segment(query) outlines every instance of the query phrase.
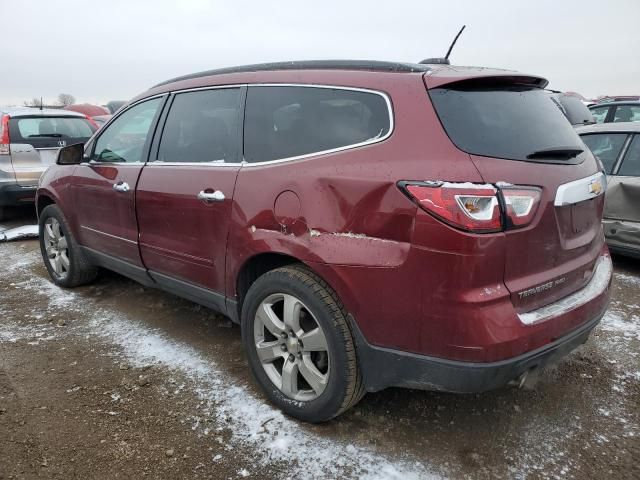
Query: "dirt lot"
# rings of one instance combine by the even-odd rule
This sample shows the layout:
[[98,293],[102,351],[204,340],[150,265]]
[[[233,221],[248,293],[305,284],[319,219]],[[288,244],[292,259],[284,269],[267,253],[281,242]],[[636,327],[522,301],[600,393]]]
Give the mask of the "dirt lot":
[[[507,388],[489,394],[464,396],[394,389],[366,396],[358,406],[330,424],[310,427],[285,417],[267,403],[250,378],[241,347],[239,329],[221,316],[165,293],[144,288],[116,274],[105,273],[93,285],[66,292],[50,284],[34,239],[0,245],[0,479],[175,478],[527,478],[640,479],[640,262],[616,258],[612,307],[586,345],[556,366],[546,370],[533,390]],[[11,225],[34,221],[28,214]]]

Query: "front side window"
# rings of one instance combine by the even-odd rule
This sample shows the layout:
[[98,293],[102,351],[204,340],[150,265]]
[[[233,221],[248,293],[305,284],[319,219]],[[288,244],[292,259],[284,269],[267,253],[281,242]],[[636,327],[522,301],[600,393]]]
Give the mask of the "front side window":
[[602,123],[605,121],[607,114],[609,110],[609,106],[603,106],[601,107],[595,107],[590,109],[591,113],[593,116],[596,123]]
[[237,162],[239,122],[240,88],[225,88],[181,93],[176,95],[172,103],[163,131],[158,152],[157,160],[165,162]]
[[614,118],[613,122],[635,122],[640,121],[640,105],[637,106],[633,105],[620,105],[616,107]]
[[581,137],[584,142],[589,148],[593,154],[599,158],[602,163],[607,174],[611,174],[613,168],[628,135],[625,133],[600,133],[598,134],[586,134]]
[[150,128],[162,102],[162,98],[155,98],[138,104],[125,111],[108,126],[99,137],[96,142],[92,160],[100,162],[142,162],[145,146],[148,139]]
[[389,108],[384,97],[376,93],[341,89],[297,86],[257,86],[248,88],[244,132],[244,157],[247,162],[259,162],[297,157],[375,141],[388,135],[391,128],[391,120]]
[[633,176],[640,177],[640,134],[636,134],[628,149],[617,175],[628,176]]

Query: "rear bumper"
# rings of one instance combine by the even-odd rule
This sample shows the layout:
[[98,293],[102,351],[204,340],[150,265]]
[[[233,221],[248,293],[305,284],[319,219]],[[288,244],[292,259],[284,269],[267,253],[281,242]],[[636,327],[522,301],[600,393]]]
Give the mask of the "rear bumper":
[[16,206],[30,204],[34,203],[37,187],[35,186],[21,186],[14,183],[9,183],[5,184],[0,184],[0,206]]
[[593,329],[600,321],[606,309],[605,307],[600,313],[568,334],[542,347],[510,359],[488,363],[463,362],[420,355],[369,345],[353,322],[358,355],[367,391],[374,392],[389,387],[400,387],[461,393],[477,393],[499,388],[518,378],[527,372],[557,361],[585,342]]

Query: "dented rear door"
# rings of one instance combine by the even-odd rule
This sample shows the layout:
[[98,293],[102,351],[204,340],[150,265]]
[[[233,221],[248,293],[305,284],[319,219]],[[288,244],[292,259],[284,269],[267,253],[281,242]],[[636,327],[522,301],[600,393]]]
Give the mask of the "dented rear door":
[[604,219],[605,234],[610,245],[616,247],[628,248],[640,252],[640,134],[635,134],[619,166],[615,170],[615,174],[609,177],[605,204]]

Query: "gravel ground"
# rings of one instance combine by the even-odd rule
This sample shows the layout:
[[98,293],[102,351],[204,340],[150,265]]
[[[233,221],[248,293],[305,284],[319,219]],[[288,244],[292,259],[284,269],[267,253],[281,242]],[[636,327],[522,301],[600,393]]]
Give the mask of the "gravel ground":
[[[161,292],[148,289],[115,274],[105,272],[92,286],[63,291],[50,283],[34,239],[0,245],[0,479],[71,478],[360,478],[381,479],[444,478],[640,478],[640,262],[616,257],[613,299],[609,312],[584,346],[544,373],[531,390],[508,388],[481,395],[459,395],[392,389],[366,396],[354,409],[326,425],[311,426],[286,418],[267,403],[251,379],[241,346],[239,328],[211,311]],[[34,221],[28,214],[10,226]]]

